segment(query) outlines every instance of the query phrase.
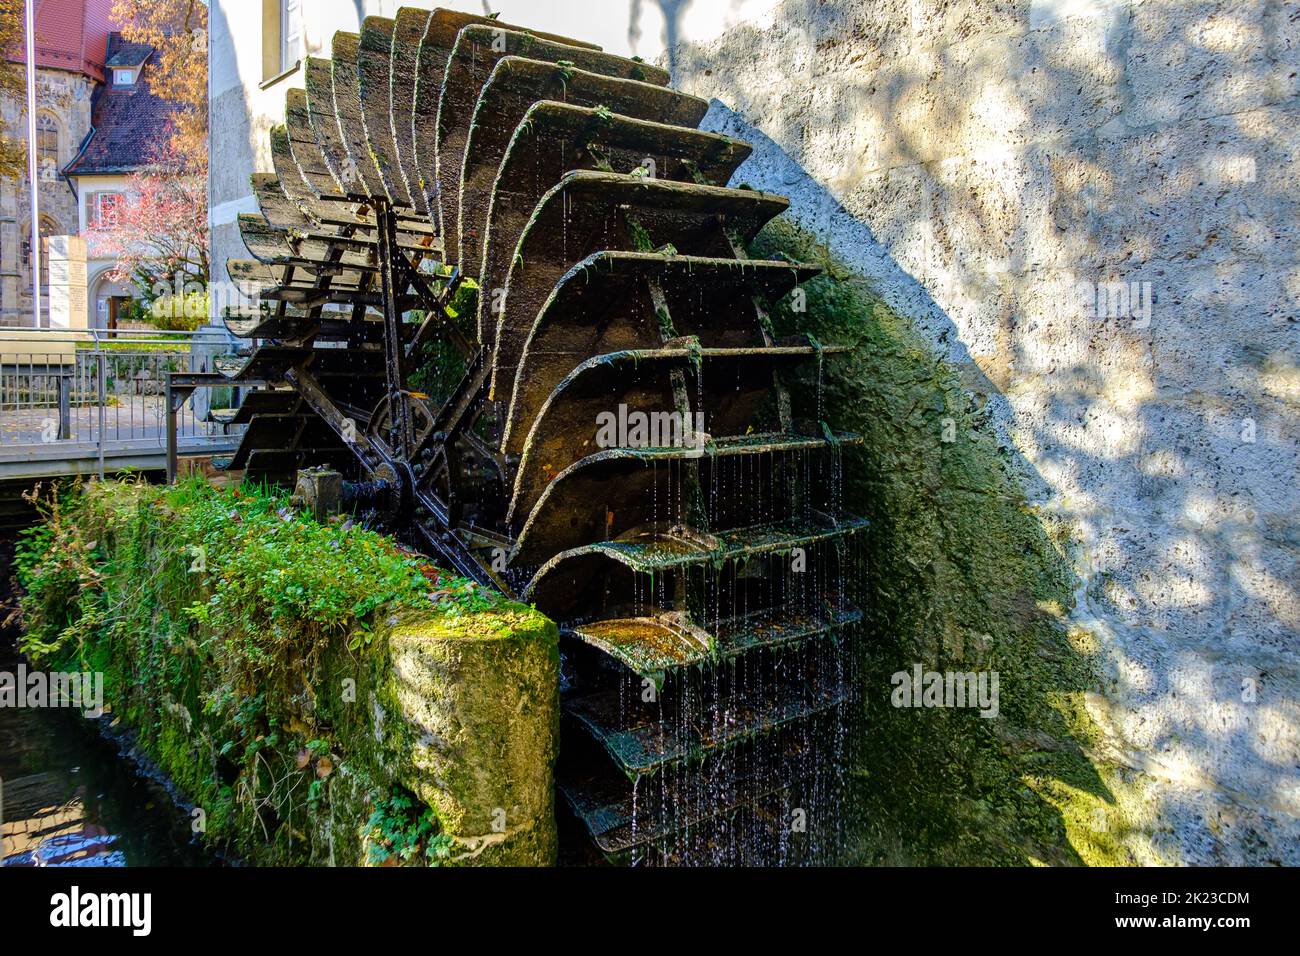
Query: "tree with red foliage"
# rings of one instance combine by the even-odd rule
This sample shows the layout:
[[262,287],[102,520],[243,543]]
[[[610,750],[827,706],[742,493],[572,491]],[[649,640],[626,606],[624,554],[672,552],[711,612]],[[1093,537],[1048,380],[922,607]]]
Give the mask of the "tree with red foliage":
[[[131,281],[141,292],[140,298],[149,301],[155,318],[193,319],[206,316],[207,289],[210,275],[206,161],[200,156],[182,155],[180,142],[175,138],[165,141],[151,164],[127,177],[125,192],[108,217],[90,226],[85,235],[91,257],[117,259],[110,277],[113,281]],[[179,322],[181,328],[199,322]]]
[[181,157],[173,140],[162,146],[151,165],[128,176],[125,191],[108,221],[95,223],[86,233],[92,257],[117,259],[114,281],[135,280],[146,276],[152,281],[170,281],[180,274],[183,281],[193,281],[206,285],[209,278],[209,238],[207,208],[207,167],[203,158]]

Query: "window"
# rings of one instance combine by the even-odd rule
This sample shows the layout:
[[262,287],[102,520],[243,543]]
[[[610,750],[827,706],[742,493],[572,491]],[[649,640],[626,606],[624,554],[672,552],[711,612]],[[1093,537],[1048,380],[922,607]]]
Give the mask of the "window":
[[302,0],[279,0],[280,8],[280,29],[281,43],[279,72],[289,71],[299,60],[302,45],[300,8]]
[[117,224],[117,212],[122,199],[122,194],[117,192],[101,192],[93,194],[88,197],[87,217],[88,223],[91,227],[111,227]]
[[[40,219],[40,230],[38,239],[40,246],[41,285],[46,288],[42,295],[48,295],[49,275],[49,237],[65,234],[60,224],[50,216],[42,215]],[[25,238],[22,262],[24,268],[24,280],[30,283],[31,271],[31,250],[30,227],[24,232]]]
[[303,48],[302,11],[302,0],[262,0],[263,59],[263,86],[275,81],[294,70],[301,60]]
[[57,178],[59,173],[59,129],[57,121],[48,113],[39,113],[37,119],[37,154],[38,176],[42,182],[50,182]]
[[134,70],[130,69],[115,69],[113,72],[113,86],[130,86],[134,85],[136,78],[136,74]]

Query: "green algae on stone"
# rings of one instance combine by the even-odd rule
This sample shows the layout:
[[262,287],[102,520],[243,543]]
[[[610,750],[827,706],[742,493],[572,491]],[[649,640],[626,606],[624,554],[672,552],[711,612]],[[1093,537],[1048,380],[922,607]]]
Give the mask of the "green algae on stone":
[[411,789],[431,807],[453,845],[449,860],[504,865],[552,864],[556,856],[552,770],[558,747],[558,631],[555,624],[532,609],[516,606],[469,616],[446,616],[434,621],[423,615],[403,615],[393,624],[388,636],[395,702],[405,721],[419,732],[409,751]]

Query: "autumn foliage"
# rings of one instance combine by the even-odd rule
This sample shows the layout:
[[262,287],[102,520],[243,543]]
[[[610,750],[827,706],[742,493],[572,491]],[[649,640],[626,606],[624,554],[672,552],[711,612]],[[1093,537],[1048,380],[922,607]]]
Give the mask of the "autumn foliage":
[[166,142],[151,165],[128,177],[124,197],[117,203],[111,221],[97,223],[86,232],[91,256],[117,259],[114,281],[132,281],[147,288],[159,282],[173,283],[179,274],[181,282],[195,282],[206,285],[209,277],[209,236],[207,210],[207,157],[182,154],[180,140],[174,138]]
[[[208,116],[207,91],[208,59],[208,24],[207,5],[199,0],[115,0],[111,16],[120,27],[123,37],[130,42],[148,44],[155,49],[148,66],[150,90],[157,95],[177,104],[172,116],[174,149],[172,158],[206,156]],[[0,0],[1,5],[12,0]]]
[[[22,58],[24,30],[24,0],[0,0],[0,98],[8,98],[20,103],[25,96],[24,73],[23,66],[18,62],[12,62],[11,57]],[[0,177],[14,179],[20,177],[25,169],[27,152],[26,139],[2,135],[0,130]]]

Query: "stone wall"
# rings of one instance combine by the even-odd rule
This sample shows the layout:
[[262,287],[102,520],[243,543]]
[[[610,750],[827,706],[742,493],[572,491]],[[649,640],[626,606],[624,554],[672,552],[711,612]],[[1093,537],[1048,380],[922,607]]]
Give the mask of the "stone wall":
[[[1300,134],[1300,10],[1281,2],[870,0],[786,0],[765,23],[739,27],[711,43],[681,45],[672,52],[677,86],[715,101],[705,124],[756,144],[735,180],[792,197],[791,217],[823,242],[957,374],[1040,520],[1073,566],[1078,585],[1067,626],[1100,649],[1102,682],[1084,701],[1101,737],[1088,745],[1095,762],[1118,768],[1106,781],[1135,821],[1133,859],[1195,863],[1300,862],[1300,723],[1297,474],[1299,264],[1296,245]],[[895,424],[917,445],[942,441],[954,419],[939,414]],[[956,444],[974,439],[959,417]]]

